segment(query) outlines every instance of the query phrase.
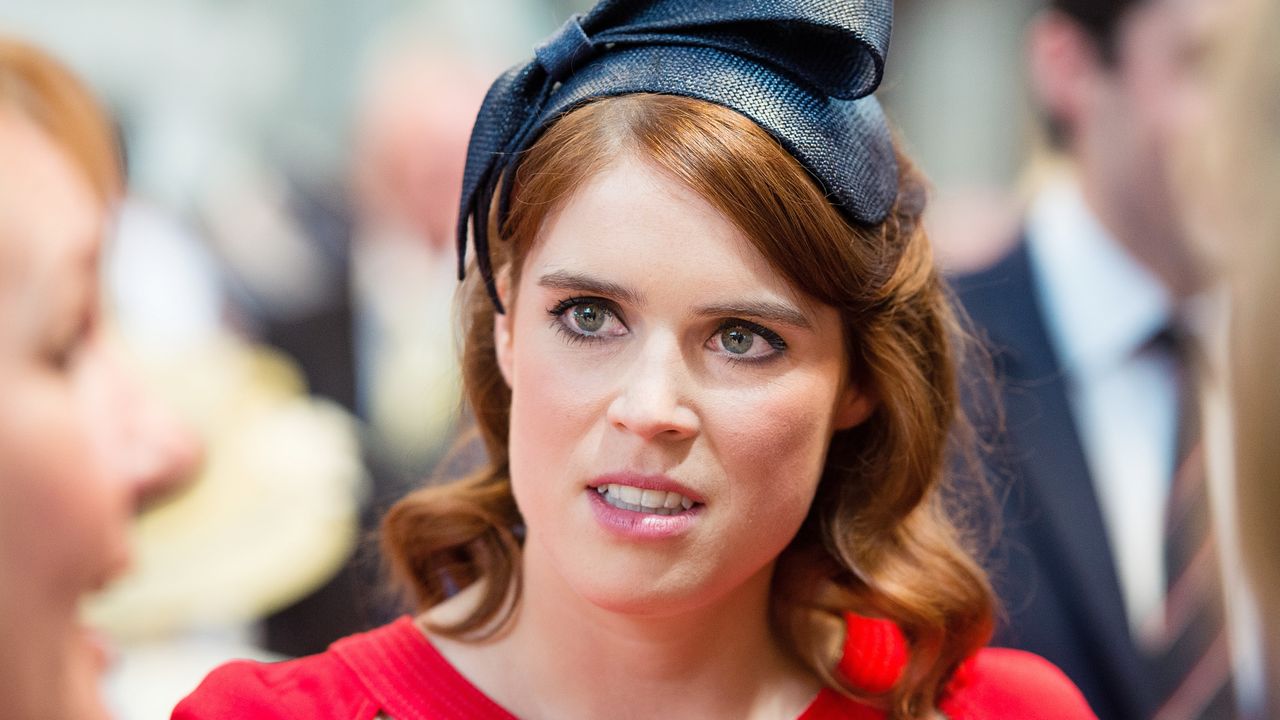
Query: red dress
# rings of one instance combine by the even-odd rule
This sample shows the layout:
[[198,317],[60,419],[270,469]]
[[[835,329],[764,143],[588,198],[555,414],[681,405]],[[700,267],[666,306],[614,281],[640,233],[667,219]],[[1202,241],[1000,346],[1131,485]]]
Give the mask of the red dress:
[[[324,653],[272,665],[240,660],[215,669],[174,711],[171,720],[373,720],[382,714],[394,720],[515,720],[513,715],[483,694],[441,656],[408,616],[389,625],[337,641]],[[1096,720],[1079,691],[1055,666],[1033,654],[1007,649],[984,649],[959,668],[939,708],[951,720],[1021,719],[1030,720]],[[895,679],[906,657],[901,644],[876,621],[852,622],[843,666],[871,685]],[[797,720],[879,720],[884,713],[824,688]]]

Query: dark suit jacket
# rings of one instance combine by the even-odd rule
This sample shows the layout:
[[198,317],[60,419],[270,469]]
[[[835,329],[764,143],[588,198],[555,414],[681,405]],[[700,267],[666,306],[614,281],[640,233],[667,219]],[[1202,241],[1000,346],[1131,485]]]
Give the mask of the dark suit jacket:
[[1001,509],[1002,536],[988,566],[1005,611],[993,644],[1032,650],[1059,666],[1079,686],[1101,720],[1141,720],[1152,715],[1156,701],[1147,681],[1147,664],[1131,639],[1105,527],[1066,392],[1064,378],[1048,338],[1025,242],[1020,241],[1010,253],[984,272],[951,279],[961,304],[972,320],[977,335],[992,352],[998,392],[1005,413],[1003,433],[978,421],[978,431],[995,445],[986,458],[988,480],[993,486]]

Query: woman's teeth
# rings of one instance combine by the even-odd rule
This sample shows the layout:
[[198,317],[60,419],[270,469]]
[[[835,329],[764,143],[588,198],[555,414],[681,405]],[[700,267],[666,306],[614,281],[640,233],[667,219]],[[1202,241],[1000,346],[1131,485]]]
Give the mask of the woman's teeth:
[[607,484],[596,487],[597,491],[607,503],[615,507],[630,511],[666,515],[672,515],[692,508],[695,502],[678,493],[638,488],[619,484]]

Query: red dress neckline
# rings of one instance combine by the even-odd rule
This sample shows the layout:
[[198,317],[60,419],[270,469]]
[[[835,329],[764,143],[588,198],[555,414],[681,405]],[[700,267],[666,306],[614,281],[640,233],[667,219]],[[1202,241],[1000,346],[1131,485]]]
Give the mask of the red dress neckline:
[[[331,648],[356,674],[387,715],[396,720],[435,717],[443,704],[458,716],[489,720],[519,720],[516,716],[492,699],[454,667],[419,628],[412,617],[404,616],[387,626],[338,641]],[[824,687],[796,720],[880,720],[886,716],[882,711],[851,700]]]

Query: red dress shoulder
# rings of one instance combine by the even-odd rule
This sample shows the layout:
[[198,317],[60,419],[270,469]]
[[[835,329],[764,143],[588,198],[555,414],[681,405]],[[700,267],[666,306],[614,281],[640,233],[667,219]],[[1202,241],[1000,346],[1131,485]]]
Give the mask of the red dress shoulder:
[[406,616],[384,627],[338,640],[324,653],[279,663],[233,662],[216,669],[173,710],[172,720],[371,720],[382,713],[396,720],[516,720],[513,716],[484,695],[451,666],[419,630],[411,618]]
[[268,664],[250,661],[236,661],[224,665],[211,672],[194,692],[178,704],[172,714],[172,720],[208,720],[228,718],[243,720],[293,720],[335,718],[347,720],[373,720],[379,712],[377,705],[371,702],[358,680],[328,652],[292,661]]
[[[1060,669],[1041,657],[1027,652],[1001,648],[983,648],[958,668],[942,694],[938,707],[949,720],[982,720],[998,718],[1025,720],[1097,720],[1082,694]],[[854,684],[874,693],[885,692],[897,681],[908,660],[907,644],[900,629],[889,620],[850,614],[846,615],[847,634],[839,671]],[[803,720],[835,719],[842,715],[827,714]]]
[[[998,648],[984,648],[962,665],[949,684],[939,704],[939,709],[948,720],[1097,720],[1080,691],[1057,667],[1040,657],[1023,651]],[[884,720],[886,714],[824,689],[799,720]]]
[[1040,656],[1025,651],[1003,648],[984,648],[963,664],[954,675],[940,708],[950,720],[994,718],[1016,718],[1020,720],[1096,720],[1083,695],[1061,670]]

